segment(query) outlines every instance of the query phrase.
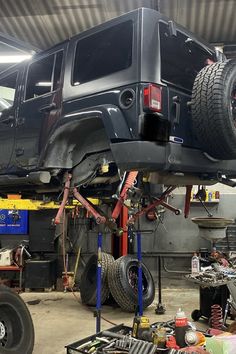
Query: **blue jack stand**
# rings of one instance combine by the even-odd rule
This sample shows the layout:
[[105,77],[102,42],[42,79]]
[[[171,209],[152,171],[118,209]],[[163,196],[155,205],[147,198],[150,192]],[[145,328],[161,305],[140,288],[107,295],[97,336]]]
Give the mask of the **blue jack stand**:
[[143,316],[143,289],[142,268],[142,262],[141,241],[141,233],[139,230],[137,233],[137,248],[138,270],[138,304],[136,313],[133,321],[133,325],[132,336],[135,338],[142,339],[143,337],[143,333],[149,331],[150,327],[149,319],[145,316]]
[[96,311],[95,315],[96,319],[96,333],[99,333],[101,330],[101,300],[102,280],[102,234],[100,231],[98,234],[98,249],[97,268],[97,287],[96,306]]
[[140,317],[143,316],[143,294],[142,275],[142,261],[141,242],[141,233],[139,230],[137,233],[137,249],[138,267],[138,314]]

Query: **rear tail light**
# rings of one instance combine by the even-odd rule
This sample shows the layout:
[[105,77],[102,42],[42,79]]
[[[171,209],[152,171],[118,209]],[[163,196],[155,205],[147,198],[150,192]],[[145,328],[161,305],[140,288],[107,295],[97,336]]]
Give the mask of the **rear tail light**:
[[158,86],[153,84],[149,84],[148,86],[144,87],[143,94],[144,111],[145,110],[150,110],[156,112],[160,112],[162,108],[162,88]]

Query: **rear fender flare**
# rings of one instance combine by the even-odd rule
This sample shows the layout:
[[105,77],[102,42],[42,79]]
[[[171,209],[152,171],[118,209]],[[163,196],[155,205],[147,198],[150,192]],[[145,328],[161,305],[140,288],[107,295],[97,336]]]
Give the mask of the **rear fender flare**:
[[131,139],[131,134],[122,112],[117,106],[111,105],[104,105],[95,107],[86,110],[73,112],[64,116],[58,121],[50,135],[40,160],[40,165],[46,168],[63,168],[70,169],[81,161],[86,154],[100,151],[110,149],[110,142],[114,141],[129,140]]

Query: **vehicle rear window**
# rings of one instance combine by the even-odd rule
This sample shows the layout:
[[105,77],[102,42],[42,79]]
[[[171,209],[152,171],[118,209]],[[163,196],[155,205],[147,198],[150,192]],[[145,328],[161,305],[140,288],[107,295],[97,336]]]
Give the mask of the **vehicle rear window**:
[[161,74],[162,80],[167,81],[183,88],[191,90],[197,73],[205,66],[208,60],[215,61],[214,55],[191,38],[178,30],[176,36],[171,35],[167,24],[162,22],[159,23],[160,34],[161,60]]
[[94,80],[128,68],[132,62],[132,52],[133,30],[133,21],[127,21],[120,24],[94,34],[90,36],[78,41],[76,48],[72,82],[75,86],[89,81]]

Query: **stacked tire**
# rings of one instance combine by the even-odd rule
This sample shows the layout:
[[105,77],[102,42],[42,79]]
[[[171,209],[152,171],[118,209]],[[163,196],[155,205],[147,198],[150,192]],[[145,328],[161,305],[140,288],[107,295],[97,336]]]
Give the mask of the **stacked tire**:
[[[103,305],[111,295],[116,302],[124,311],[133,312],[137,310],[138,300],[138,261],[135,257],[130,255],[126,256],[123,256],[116,260],[110,255],[102,252],[102,292],[101,301]],[[84,304],[95,306],[96,304],[96,277],[97,255],[93,255],[88,261],[81,277],[80,292],[81,290],[81,299]],[[150,305],[153,301],[155,296],[155,285],[151,274],[147,267],[142,262],[142,273],[143,295],[143,307],[144,309]]]
[[[94,306],[96,305],[96,297],[97,283],[96,278],[97,264],[98,258],[96,253],[89,258],[81,277],[80,288],[80,294],[82,302],[87,305]],[[110,293],[108,283],[108,270],[112,265],[114,263],[114,259],[112,255],[106,253],[102,253],[102,285],[101,302],[103,305],[108,298]]]
[[[131,256],[123,256],[118,259],[114,262],[109,270],[108,275],[108,282],[111,293],[113,297],[119,306],[125,311],[129,312],[133,312],[137,310],[138,298],[138,261],[135,257]],[[147,267],[142,263],[143,306],[144,309],[151,305],[154,299],[155,295],[155,288],[153,279],[151,274]]]

